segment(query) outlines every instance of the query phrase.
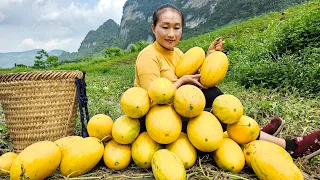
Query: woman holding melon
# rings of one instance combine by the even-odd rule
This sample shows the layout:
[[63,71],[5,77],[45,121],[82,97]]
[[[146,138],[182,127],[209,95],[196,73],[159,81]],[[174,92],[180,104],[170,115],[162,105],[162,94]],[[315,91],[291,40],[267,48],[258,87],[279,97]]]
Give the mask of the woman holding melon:
[[[181,59],[184,53],[179,49],[175,47],[179,42],[182,35],[182,29],[184,22],[183,14],[175,7],[170,5],[165,5],[160,7],[154,12],[153,17],[152,31],[155,37],[155,41],[140,52],[136,61],[134,86],[143,88],[148,91],[148,87],[152,81],[158,78],[163,77],[168,79],[172,82],[176,89],[185,84],[192,84],[201,88],[206,100],[205,110],[210,110],[213,102],[215,98],[223,94],[219,88],[215,87],[208,88],[199,82],[201,74],[185,75],[179,78],[176,74],[175,70],[179,60]],[[320,149],[320,130],[303,137],[297,137],[293,139],[285,139],[274,137],[279,133],[283,126],[283,121],[279,118],[273,118],[270,123],[261,129],[259,137],[257,139],[263,140],[275,143],[284,148],[294,157],[302,156],[311,153]],[[220,38],[216,38],[209,47],[207,52],[207,56],[213,52],[222,50],[224,46],[224,41]]]

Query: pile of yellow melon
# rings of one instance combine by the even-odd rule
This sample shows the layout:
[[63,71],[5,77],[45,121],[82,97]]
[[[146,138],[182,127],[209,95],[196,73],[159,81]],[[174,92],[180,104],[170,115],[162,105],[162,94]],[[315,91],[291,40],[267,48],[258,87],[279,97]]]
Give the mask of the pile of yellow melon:
[[[195,164],[197,157],[197,151],[212,153],[215,162],[221,169],[235,173],[241,172],[246,162],[254,171],[260,179],[280,179],[284,177],[291,179],[303,179],[301,172],[293,162],[291,156],[279,146],[268,142],[257,140],[260,132],[259,126],[255,120],[245,115],[242,103],[236,96],[225,94],[217,97],[212,104],[212,112],[204,111],[206,101],[203,92],[197,87],[193,85],[184,85],[176,89],[167,78],[158,78],[151,83],[148,90],[137,87],[130,88],[122,94],[120,104],[124,115],[113,121],[108,115],[99,114],[92,117],[87,126],[88,132],[90,137],[84,138],[77,136],[65,137],[54,142],[45,141],[32,144],[18,155],[11,153],[5,154],[0,157],[0,169],[10,174],[12,180],[28,177],[30,179],[44,179],[54,172],[58,168],[62,176],[73,177],[82,175],[92,170],[101,159],[107,167],[114,170],[123,170],[132,162],[142,168],[151,168],[155,179],[186,179],[186,169],[190,168]],[[200,48],[196,47],[189,50],[177,66],[176,73],[178,77],[188,74],[194,74],[199,68],[201,75],[200,82],[207,87],[212,87],[221,82],[227,73],[228,65],[228,57],[222,52],[214,52],[205,58],[204,51]],[[182,117],[188,118],[187,133],[182,133]],[[221,122],[227,124],[227,131],[223,132]],[[147,132],[140,132],[140,127],[145,125]],[[141,120],[145,118],[145,124],[140,124]]]

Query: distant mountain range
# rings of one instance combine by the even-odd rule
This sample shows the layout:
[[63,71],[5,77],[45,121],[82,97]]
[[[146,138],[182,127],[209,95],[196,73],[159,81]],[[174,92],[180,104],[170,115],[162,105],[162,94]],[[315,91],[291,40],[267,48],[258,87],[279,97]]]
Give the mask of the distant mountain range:
[[[34,64],[35,56],[38,54],[36,53],[42,49],[32,49],[34,50],[30,50],[21,52],[16,52],[0,53],[0,68],[10,68],[14,67],[15,63],[18,64],[23,64],[28,66],[32,66]],[[48,52],[49,56],[59,56],[66,51],[63,50],[56,49]]]
[[[244,1],[224,0],[140,0],[127,0],[123,7],[123,14],[119,25],[111,19],[108,20],[96,29],[89,32],[81,43],[77,52],[68,53],[62,50],[54,50],[49,52],[50,55],[58,55],[60,62],[73,61],[78,61],[97,56],[103,56],[105,48],[116,47],[124,49],[129,49],[131,45],[141,40],[145,40],[151,42],[153,41],[153,35],[151,30],[152,16],[154,10],[161,5],[166,4],[171,4],[177,6],[185,16],[185,24],[183,28],[183,39],[199,35],[213,30],[228,24],[231,24],[243,21],[249,18],[273,11],[279,12],[279,19],[281,15],[280,11],[294,5],[308,1],[310,0],[248,0]],[[15,63],[19,64],[32,65],[38,50],[33,50],[17,53],[0,53],[0,67],[13,67]]]

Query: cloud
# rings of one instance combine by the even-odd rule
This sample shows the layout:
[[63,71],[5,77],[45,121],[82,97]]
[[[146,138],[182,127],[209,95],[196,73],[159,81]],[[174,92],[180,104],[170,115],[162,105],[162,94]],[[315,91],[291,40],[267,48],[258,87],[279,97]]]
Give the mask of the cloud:
[[25,39],[21,42],[20,46],[34,46],[35,44],[34,40],[32,39],[27,38],[29,39]]
[[5,17],[5,15],[0,12],[0,22],[4,21]]
[[0,5],[0,9],[8,8],[12,5],[19,4],[23,2],[23,0],[1,0]]
[[[63,47],[68,51],[77,51],[82,41],[90,30],[95,30],[107,20],[112,19],[119,24],[121,20],[123,6],[126,0],[58,0],[0,0],[0,40],[0,52],[30,50],[27,48],[37,47],[42,45],[56,49],[62,47]],[[32,39],[33,41],[33,45],[30,44]]]
[[48,41],[36,41],[30,38],[26,38],[28,39],[24,39],[19,45],[19,47],[23,48],[32,49],[44,49],[48,50],[59,49],[64,49],[73,42],[73,39],[70,38],[66,39],[52,39]]
[[[72,2],[66,7],[58,9],[55,9],[54,4],[50,3],[50,1],[45,5],[46,9],[46,12],[39,14],[39,17],[36,22],[40,24],[45,23],[56,23],[59,25],[69,25],[73,26],[77,24],[84,24],[82,23],[91,24],[101,24],[107,20],[112,19],[119,24],[121,19],[122,13],[122,7],[126,0],[116,0],[118,1],[110,0],[100,0],[96,6],[92,7],[87,4],[83,4]],[[39,10],[38,4],[34,7]]]
[[[108,0],[100,0],[96,8],[98,12],[103,13],[104,13],[109,10],[117,10],[121,8],[122,10],[122,7],[126,1],[127,0],[120,0],[116,1]],[[122,14],[122,11],[121,12]]]

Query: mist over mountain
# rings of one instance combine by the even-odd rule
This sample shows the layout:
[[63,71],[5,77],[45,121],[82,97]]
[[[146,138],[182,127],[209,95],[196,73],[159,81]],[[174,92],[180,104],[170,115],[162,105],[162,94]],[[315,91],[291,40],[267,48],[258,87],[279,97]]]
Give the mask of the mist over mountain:
[[[21,52],[16,52],[0,53],[0,67],[3,68],[10,68],[14,67],[15,64],[23,64],[28,66],[32,66],[34,64],[35,56],[38,54],[36,53],[42,49],[32,49],[34,50],[30,50]],[[56,49],[48,52],[49,55],[52,56],[59,56],[66,51],[62,50]]]

